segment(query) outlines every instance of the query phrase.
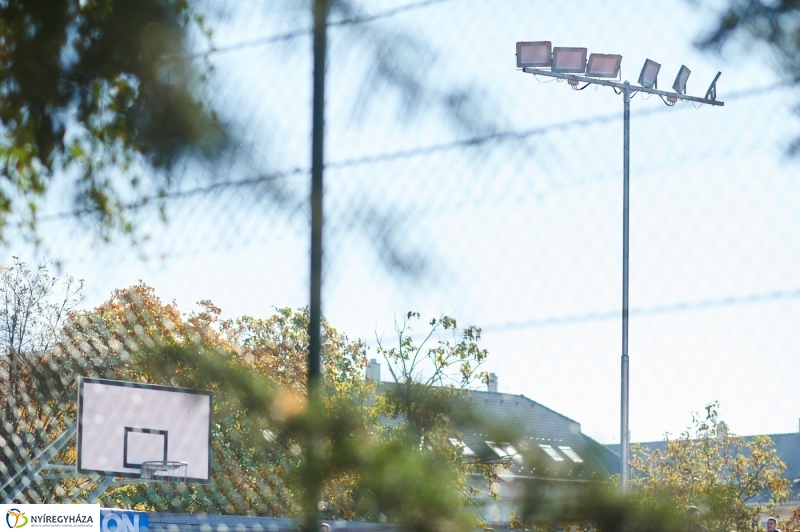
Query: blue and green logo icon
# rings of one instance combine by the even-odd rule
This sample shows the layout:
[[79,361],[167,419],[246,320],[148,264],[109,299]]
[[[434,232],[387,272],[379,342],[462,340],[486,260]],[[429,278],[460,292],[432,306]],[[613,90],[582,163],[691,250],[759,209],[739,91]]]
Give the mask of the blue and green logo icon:
[[28,519],[24,512],[18,509],[12,508],[7,510],[6,518],[6,522],[9,528],[16,529],[25,527],[28,523]]

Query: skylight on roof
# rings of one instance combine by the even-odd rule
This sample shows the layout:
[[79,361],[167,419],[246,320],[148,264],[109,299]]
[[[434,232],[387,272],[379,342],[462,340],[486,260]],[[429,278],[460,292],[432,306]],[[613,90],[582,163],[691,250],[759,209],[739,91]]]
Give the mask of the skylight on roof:
[[559,449],[568,457],[574,462],[578,463],[582,463],[583,459],[569,446],[559,446]]
[[539,444],[540,448],[541,448],[555,461],[559,462],[564,460],[558,452],[551,446],[547,444]]
[[522,463],[522,456],[518,452],[511,444],[503,442],[504,443],[498,443],[490,441],[485,442],[500,458],[510,458],[518,463]]
[[456,447],[461,449],[463,456],[474,456],[475,453],[462,441],[458,439],[454,438],[449,438],[450,443]]

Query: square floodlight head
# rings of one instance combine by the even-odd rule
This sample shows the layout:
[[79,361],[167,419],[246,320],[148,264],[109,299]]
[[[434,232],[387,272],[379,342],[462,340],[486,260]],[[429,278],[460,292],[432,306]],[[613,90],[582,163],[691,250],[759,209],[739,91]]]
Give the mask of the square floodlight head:
[[657,78],[661,65],[647,58],[646,60],[639,77],[638,82],[642,87],[651,88],[657,87]]
[[535,42],[516,42],[516,52],[517,68],[533,67],[538,68],[549,68],[552,63],[552,43],[549,41],[539,41]]
[[554,47],[553,52],[552,71],[562,73],[578,73],[582,74],[585,73],[587,52],[587,48],[563,47]]
[[597,54],[593,53],[589,57],[586,69],[586,75],[590,77],[603,78],[616,78],[619,74],[622,56],[613,54]]
[[685,65],[682,65],[672,87],[674,91],[680,94],[685,94],[686,90],[686,83],[691,72]]

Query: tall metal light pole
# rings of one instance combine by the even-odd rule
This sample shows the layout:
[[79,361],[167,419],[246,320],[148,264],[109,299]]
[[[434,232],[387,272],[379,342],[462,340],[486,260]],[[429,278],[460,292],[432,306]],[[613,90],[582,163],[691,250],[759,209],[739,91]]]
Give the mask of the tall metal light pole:
[[308,406],[312,416],[307,435],[307,452],[305,470],[305,494],[304,507],[306,530],[312,531],[319,530],[319,504],[322,488],[322,456],[323,435],[319,433],[317,417],[321,412],[321,331],[322,309],[321,291],[322,283],[323,233],[324,112],[325,108],[325,75],[326,65],[328,0],[315,0],[312,8],[314,24],[313,35],[313,83],[312,126],[312,171],[310,203],[311,216],[309,321],[308,326],[309,345],[307,382]]
[[630,444],[629,415],[629,366],[628,343],[629,295],[629,195],[630,173],[630,103],[631,91],[630,83],[626,81],[623,87],[624,114],[623,139],[623,278],[622,301],[622,344],[621,367],[621,419],[620,428],[621,432],[620,443],[621,455],[620,476],[620,486],[623,491],[627,491],[629,476],[629,454]]
[[567,80],[572,89],[582,90],[591,84],[607,86],[623,96],[623,229],[622,330],[620,436],[620,488],[627,492],[630,469],[629,384],[628,324],[629,316],[629,194],[630,172],[630,99],[637,92],[658,95],[667,105],[672,106],[679,100],[695,102],[716,106],[724,106],[723,102],[716,100],[716,83],[721,73],[717,73],[704,98],[685,95],[685,86],[690,73],[689,69],[682,66],[673,85],[674,92],[657,90],[657,77],[660,65],[648,59],[642,69],[637,86],[633,86],[627,81],[597,78],[617,78],[620,71],[621,55],[593,54],[586,60],[587,50],[583,48],[552,48],[550,41],[517,42],[517,66],[525,73]]

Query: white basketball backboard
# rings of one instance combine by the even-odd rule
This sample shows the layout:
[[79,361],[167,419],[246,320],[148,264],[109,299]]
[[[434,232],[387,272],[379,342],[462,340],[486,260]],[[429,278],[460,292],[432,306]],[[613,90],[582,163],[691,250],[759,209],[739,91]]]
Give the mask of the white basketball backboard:
[[148,461],[181,461],[187,463],[186,482],[209,483],[211,471],[211,428],[212,392],[208,391],[101,379],[80,377],[79,384],[77,447],[77,468],[79,473],[96,473],[108,476],[139,478],[141,474],[141,463]]

